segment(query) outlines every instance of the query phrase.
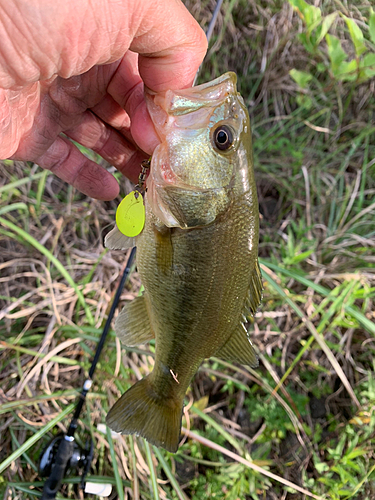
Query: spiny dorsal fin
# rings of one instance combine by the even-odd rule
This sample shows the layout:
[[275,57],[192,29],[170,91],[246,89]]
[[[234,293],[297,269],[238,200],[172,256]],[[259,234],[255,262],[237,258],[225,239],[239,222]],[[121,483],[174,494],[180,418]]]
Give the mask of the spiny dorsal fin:
[[111,250],[124,250],[135,246],[135,237],[129,237],[120,232],[120,231],[116,225],[106,236],[104,242],[105,247]]
[[249,365],[254,368],[258,365],[258,359],[247,333],[245,326],[241,323],[236,329],[224,346],[220,348],[218,352],[214,355],[226,361],[233,362],[245,365]]
[[125,346],[132,347],[148,342],[155,337],[153,332],[151,326],[146,306],[145,296],[139,296],[126,304],[115,321],[115,330],[116,334],[120,340]]
[[254,316],[261,302],[263,294],[262,276],[257,258],[253,272],[251,275],[249,288],[248,295],[245,301],[245,309],[243,312],[246,317],[250,313],[251,316]]

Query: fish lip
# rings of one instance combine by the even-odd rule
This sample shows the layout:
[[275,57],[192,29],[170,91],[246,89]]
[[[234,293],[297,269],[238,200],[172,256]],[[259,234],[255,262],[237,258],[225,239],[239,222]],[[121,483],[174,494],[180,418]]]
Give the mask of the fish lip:
[[236,86],[237,80],[237,75],[233,72],[228,72],[213,80],[191,88],[178,90],[167,90],[163,92],[154,92],[145,86],[145,96],[147,105],[151,118],[156,126],[160,126],[160,119],[155,124],[155,111],[157,114],[157,108],[161,108],[165,114],[165,126],[171,116],[177,116],[190,113],[204,107],[216,107],[230,95],[238,95]]

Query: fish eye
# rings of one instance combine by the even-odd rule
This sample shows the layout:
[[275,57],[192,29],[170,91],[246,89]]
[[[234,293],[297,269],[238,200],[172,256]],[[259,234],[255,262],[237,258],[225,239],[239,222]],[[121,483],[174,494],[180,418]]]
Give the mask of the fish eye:
[[214,143],[217,149],[221,151],[225,151],[229,149],[233,144],[234,140],[233,133],[230,127],[225,125],[220,125],[215,131],[213,135],[213,137]]

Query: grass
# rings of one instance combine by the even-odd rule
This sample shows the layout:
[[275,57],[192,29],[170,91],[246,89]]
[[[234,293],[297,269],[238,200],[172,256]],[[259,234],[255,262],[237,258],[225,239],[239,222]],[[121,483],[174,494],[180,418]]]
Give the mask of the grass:
[[[294,500],[308,498],[372,500],[375,496],[374,440],[375,436],[375,351],[375,176],[374,79],[362,77],[364,60],[375,51],[374,24],[368,1],[343,3],[331,0],[319,3],[320,14],[300,2],[225,0],[199,81],[209,80],[228,70],[235,71],[252,119],[255,166],[261,216],[260,254],[265,287],[263,303],[250,329],[253,342],[259,350],[260,367],[251,371],[214,358],[202,364],[187,395],[182,446],[175,456],[127,435],[116,439],[96,429],[117,397],[153,367],[153,346],[124,351],[111,331],[77,432],[83,446],[90,433],[97,444],[89,481],[112,483],[114,490],[111,498],[156,499]],[[121,252],[107,252],[103,247],[103,236],[112,224],[118,200],[103,203],[85,197],[35,165],[7,161],[0,164],[0,272],[0,402],[0,491],[4,499],[38,498],[42,485],[37,472],[38,457],[45,444],[57,431],[66,429],[78,389],[86,377],[126,255]],[[186,5],[204,27],[208,24],[214,1],[187,0]],[[59,498],[79,498],[78,477],[73,474],[65,482]],[[322,36],[322,27],[330,23],[328,35],[337,38],[345,53],[339,65],[330,48],[335,39]],[[121,298],[128,301],[138,294],[141,284],[134,271]],[[354,19],[363,34],[363,41],[348,20]],[[121,179],[124,192],[128,181]]]

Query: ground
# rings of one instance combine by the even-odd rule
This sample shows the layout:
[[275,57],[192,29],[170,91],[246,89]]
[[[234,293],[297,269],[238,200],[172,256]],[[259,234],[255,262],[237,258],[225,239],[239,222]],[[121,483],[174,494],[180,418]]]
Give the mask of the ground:
[[[314,2],[315,8],[302,2],[227,0],[223,6],[199,79],[202,83],[228,70],[237,72],[239,88],[250,111],[254,148],[254,161],[261,213],[260,258],[265,287],[262,305],[249,327],[254,345],[259,349],[260,366],[254,371],[213,359],[202,364],[187,396],[183,426],[191,431],[175,456],[152,447],[143,440],[126,436],[115,440],[97,429],[116,398],[153,367],[153,345],[125,351],[111,330],[78,428],[82,446],[91,432],[96,444],[91,473],[92,481],[109,481],[115,486],[111,498],[156,498],[292,500],[310,498],[371,500],[375,497],[374,418],[375,388],[374,366],[375,334],[374,298],[375,294],[375,164],[374,91],[375,17],[371,12],[371,2]],[[119,251],[106,251],[102,239],[112,225],[119,198],[110,203],[89,199],[33,164],[5,161],[0,165],[0,322],[0,434],[0,489],[5,499],[23,499],[37,497],[42,485],[37,469],[39,454],[51,437],[69,423],[77,392],[85,379],[127,255]],[[204,28],[209,21],[215,2],[192,0],[185,3]],[[121,297],[121,303],[138,295],[141,283],[135,269]],[[78,498],[77,475],[74,471],[61,490],[65,498]],[[129,182],[119,176],[122,195],[130,189]],[[281,483],[288,479],[295,488]]]

